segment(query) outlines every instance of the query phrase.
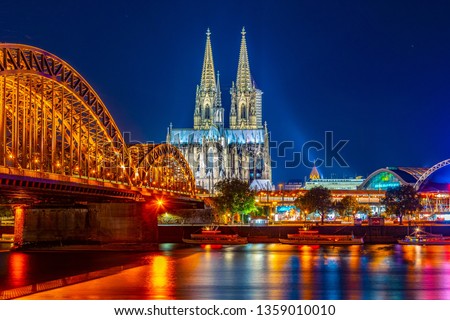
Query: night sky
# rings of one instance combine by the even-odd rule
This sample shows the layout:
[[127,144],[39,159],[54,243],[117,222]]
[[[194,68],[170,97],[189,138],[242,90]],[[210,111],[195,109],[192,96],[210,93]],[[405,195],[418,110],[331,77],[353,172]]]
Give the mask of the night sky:
[[[103,100],[121,130],[131,132],[133,140],[161,142],[171,121],[175,127],[192,128],[196,86],[200,81],[207,27],[210,28],[215,69],[220,70],[223,105],[228,120],[230,101],[229,89],[236,76],[242,26],[246,28],[250,67],[255,83],[263,92],[263,121],[267,121],[273,142],[292,141],[293,148],[285,150],[285,157],[277,156],[277,149],[272,149],[274,183],[303,178],[311,171],[304,165],[286,169],[285,161],[291,161],[305,142],[313,140],[325,144],[325,131],[333,131],[334,145],[340,140],[349,140],[340,153],[349,167],[343,168],[333,161],[331,167],[320,166],[319,170],[326,177],[366,176],[378,168],[389,166],[430,166],[449,157],[450,55],[450,1],[335,1],[310,0],[226,1],[173,1],[17,1],[0,1],[0,41],[32,45],[51,52],[71,64],[93,87]],[[324,151],[310,153],[309,160],[325,157]]]

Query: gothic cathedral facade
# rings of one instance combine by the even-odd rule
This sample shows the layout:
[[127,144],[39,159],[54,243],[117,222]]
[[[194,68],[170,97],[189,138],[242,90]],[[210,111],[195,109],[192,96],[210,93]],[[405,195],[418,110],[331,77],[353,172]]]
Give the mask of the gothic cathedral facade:
[[215,73],[209,28],[206,34],[206,45],[200,84],[197,87],[194,114],[194,128],[173,128],[171,124],[168,130],[166,142],[176,146],[186,158],[195,177],[197,187],[210,193],[214,193],[214,186],[218,181],[228,178],[237,178],[248,182],[253,188],[268,190],[272,188],[271,177],[271,162],[269,148],[269,135],[266,123],[262,124],[262,91],[256,88],[251,76],[244,28],[243,27],[236,82],[231,85],[231,107],[229,115],[229,128],[225,128],[224,118],[225,112],[222,103],[219,77],[219,73]]

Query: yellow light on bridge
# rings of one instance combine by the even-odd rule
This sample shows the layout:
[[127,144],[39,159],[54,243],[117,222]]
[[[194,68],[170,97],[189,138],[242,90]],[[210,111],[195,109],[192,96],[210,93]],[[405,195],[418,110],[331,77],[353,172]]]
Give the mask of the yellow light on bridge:
[[159,206],[163,206],[165,202],[163,199],[158,199],[157,202],[158,207]]

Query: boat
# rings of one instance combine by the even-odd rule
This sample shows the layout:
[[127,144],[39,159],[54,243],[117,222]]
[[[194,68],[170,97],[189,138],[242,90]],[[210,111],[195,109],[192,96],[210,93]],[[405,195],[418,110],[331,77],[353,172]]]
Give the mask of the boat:
[[184,243],[193,244],[213,244],[230,245],[234,245],[247,244],[248,242],[246,237],[241,237],[237,234],[222,234],[220,230],[218,230],[218,226],[207,226],[202,228],[201,233],[197,233],[191,234],[191,238],[184,238],[182,239]]
[[283,238],[280,238],[279,241],[284,244],[299,245],[360,245],[364,243],[363,238],[354,238],[353,234],[349,235],[341,235],[319,234],[319,230],[306,230],[299,228],[298,234],[288,234],[287,239]]
[[403,239],[397,240],[399,244],[406,245],[450,245],[450,237],[445,237],[441,234],[435,234],[424,231],[417,227],[414,232],[404,237]]

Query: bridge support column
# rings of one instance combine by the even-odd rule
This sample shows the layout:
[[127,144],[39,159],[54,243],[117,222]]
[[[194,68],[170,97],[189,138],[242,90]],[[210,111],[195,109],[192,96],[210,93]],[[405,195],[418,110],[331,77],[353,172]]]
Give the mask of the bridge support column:
[[21,207],[15,208],[15,243],[18,247],[45,244],[55,245],[78,244],[135,243],[158,243],[157,209],[149,203],[90,203],[86,205],[75,207],[57,207],[45,208]]
[[101,203],[97,204],[88,204],[88,208],[91,219],[95,222],[91,229],[91,236],[101,242],[132,242],[155,243],[158,241],[157,226],[157,214],[156,209],[149,204],[145,203]]
[[61,244],[69,242],[85,243],[90,240],[89,235],[89,222],[87,219],[88,210],[83,207],[70,208],[66,207],[37,208],[29,207],[14,207],[15,220],[14,237],[15,245],[19,247],[33,245],[37,245],[45,243],[52,244]]
[[21,207],[15,207],[14,210],[14,216],[15,220],[14,229],[14,244],[20,248],[23,244],[23,231],[24,227],[25,213],[23,208]]

